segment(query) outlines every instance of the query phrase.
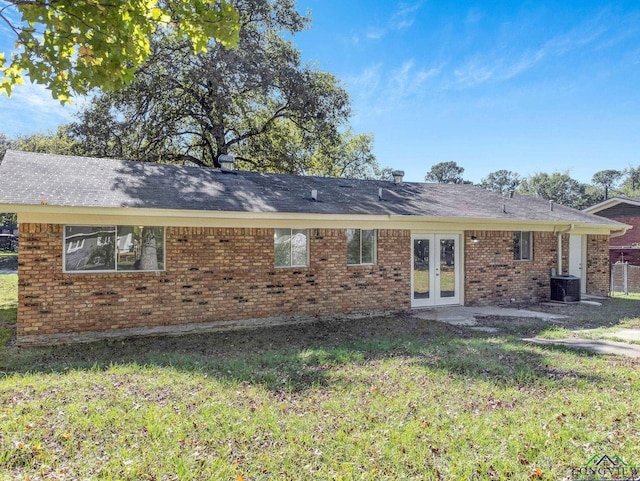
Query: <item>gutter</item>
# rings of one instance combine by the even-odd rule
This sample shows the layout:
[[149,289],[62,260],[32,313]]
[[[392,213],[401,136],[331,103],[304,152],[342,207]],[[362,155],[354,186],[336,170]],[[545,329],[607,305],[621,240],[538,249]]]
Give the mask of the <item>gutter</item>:
[[633,228],[633,226],[627,225],[621,229],[615,230],[610,232],[610,238],[613,238],[622,236],[626,234],[628,230],[629,230]]
[[557,275],[562,275],[563,270],[562,261],[562,234],[569,233],[575,228],[575,224],[572,223],[566,228],[556,231],[554,226],[554,232],[557,237]]

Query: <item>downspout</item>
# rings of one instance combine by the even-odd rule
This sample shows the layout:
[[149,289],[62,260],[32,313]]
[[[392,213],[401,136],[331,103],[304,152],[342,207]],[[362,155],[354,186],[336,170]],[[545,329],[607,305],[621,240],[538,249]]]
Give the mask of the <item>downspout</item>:
[[554,232],[557,237],[557,275],[562,275],[562,234],[570,232],[575,228],[574,224],[570,224],[570,226],[564,229],[557,231],[554,226]]

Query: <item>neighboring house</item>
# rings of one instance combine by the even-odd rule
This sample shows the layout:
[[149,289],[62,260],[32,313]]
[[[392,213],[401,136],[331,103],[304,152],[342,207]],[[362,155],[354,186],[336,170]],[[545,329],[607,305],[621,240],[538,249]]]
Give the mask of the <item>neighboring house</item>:
[[633,227],[624,234],[617,237],[612,237],[610,240],[609,249],[610,263],[627,262],[632,265],[636,265],[640,266],[640,199],[620,197],[613,197],[588,208],[583,211],[609,219],[615,220]]
[[17,211],[21,237],[19,267],[18,344],[23,345],[88,340],[106,337],[284,323],[343,313],[376,313],[442,305],[481,305],[550,299],[550,272],[579,272],[582,292],[608,296],[609,278],[608,246],[610,236],[625,232],[626,225],[527,196],[504,197],[473,186],[403,182],[398,174],[395,181],[372,181],[271,174],[8,151],[0,167],[4,188],[0,194],[0,211]]

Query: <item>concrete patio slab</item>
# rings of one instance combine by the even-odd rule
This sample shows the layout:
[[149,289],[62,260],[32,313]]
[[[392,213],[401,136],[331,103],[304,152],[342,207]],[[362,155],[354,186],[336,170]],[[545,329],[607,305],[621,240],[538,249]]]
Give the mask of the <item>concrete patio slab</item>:
[[428,308],[413,311],[413,316],[422,319],[433,320],[459,326],[473,326],[477,325],[477,321],[476,316],[481,317],[489,316],[506,317],[534,318],[552,321],[566,318],[566,316],[524,309],[519,309],[495,306],[485,307],[450,306],[446,307]]
[[640,329],[621,329],[621,330],[614,332],[600,334],[604,337],[612,337],[619,338],[631,341],[640,341]]

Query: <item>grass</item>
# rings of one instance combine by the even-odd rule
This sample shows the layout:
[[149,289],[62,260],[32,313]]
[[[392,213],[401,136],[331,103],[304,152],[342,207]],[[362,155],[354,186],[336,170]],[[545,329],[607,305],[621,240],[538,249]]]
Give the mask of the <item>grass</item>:
[[[595,454],[617,455],[630,464],[639,463],[640,360],[598,356],[555,347],[533,346],[519,339],[547,330],[549,324],[535,319],[483,319],[480,323],[498,328],[490,334],[404,316],[384,318],[323,322],[292,327],[187,336],[134,339],[48,348],[0,347],[0,479],[220,480],[321,479],[341,480],[462,479],[495,480],[570,479],[571,467],[583,465]],[[561,325],[570,330],[582,324],[603,328],[630,318],[640,305],[638,301],[613,299],[600,311],[569,306],[561,312],[572,314]]]
[[611,318],[616,322],[605,322],[604,325],[594,324],[589,324],[588,320],[584,319],[580,322],[569,327],[561,326],[552,326],[539,333],[538,337],[549,339],[579,338],[595,340],[602,340],[602,339],[636,344],[640,344],[640,341],[631,340],[620,337],[616,337],[615,333],[623,329],[640,329],[640,311],[635,311],[629,308],[625,316],[624,311],[624,307],[635,306],[640,307],[640,295],[616,295],[612,296],[612,301],[609,301],[609,305],[619,306],[623,308],[623,312],[613,312]]
[[12,324],[16,322],[17,300],[17,274],[11,274],[7,275],[0,275],[0,330],[8,324]]
[[[424,270],[420,271],[414,271],[414,291],[417,293],[427,293],[430,289],[430,275],[428,270]],[[454,271],[442,271],[440,275],[440,288],[441,292],[455,292],[455,275]]]
[[613,298],[629,299],[636,300],[640,300],[640,293],[631,293],[625,294],[621,292],[615,292],[611,294]]

